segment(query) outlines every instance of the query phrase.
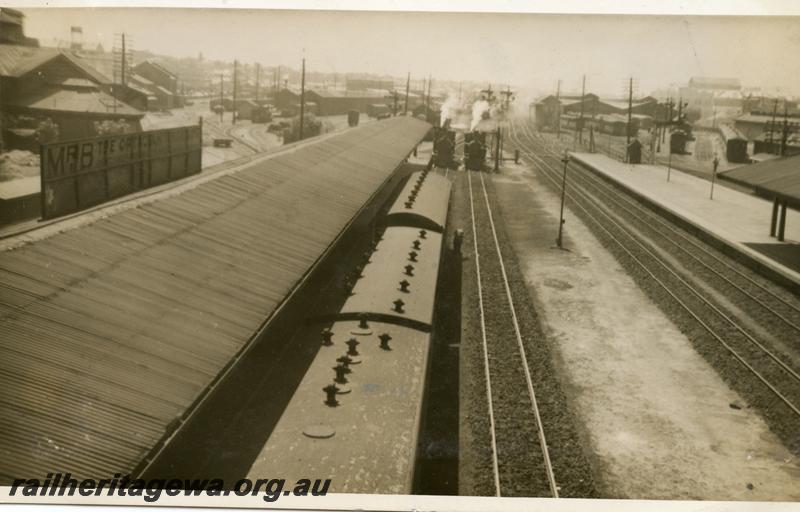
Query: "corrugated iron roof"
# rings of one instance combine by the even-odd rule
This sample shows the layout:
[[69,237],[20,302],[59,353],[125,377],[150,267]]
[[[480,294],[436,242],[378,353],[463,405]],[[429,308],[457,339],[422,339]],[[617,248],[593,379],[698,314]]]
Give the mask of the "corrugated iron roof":
[[45,48],[14,45],[0,44],[0,76],[16,76],[15,69],[19,67],[25,69],[32,67],[37,67],[52,58],[59,54],[59,50],[52,48]]
[[49,471],[68,471],[79,477],[102,477],[131,471],[170,429],[253,334],[429,129],[429,124],[410,118],[396,118],[380,123],[370,123],[227,174],[176,195],[113,214],[96,222],[0,253],[0,480],[42,476]]
[[111,80],[93,67],[89,61],[69,51],[52,48],[29,47],[14,45],[0,45],[0,76],[20,77],[29,73],[53,59],[58,58],[64,58],[82,71],[90,79],[100,84],[110,84]]
[[756,193],[770,199],[777,198],[784,199],[795,208],[800,208],[800,156],[795,156],[765,161],[751,165],[743,166],[720,174],[720,176],[731,181],[753,188]]

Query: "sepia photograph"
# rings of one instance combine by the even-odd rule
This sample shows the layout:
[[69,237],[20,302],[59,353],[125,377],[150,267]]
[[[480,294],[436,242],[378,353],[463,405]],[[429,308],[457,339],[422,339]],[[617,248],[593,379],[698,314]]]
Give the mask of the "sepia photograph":
[[397,496],[396,510],[418,509],[427,497],[452,497],[422,507],[428,510],[483,510],[573,503],[576,511],[672,500],[772,510],[800,504],[800,9],[767,0],[716,12],[687,8],[610,10],[518,3],[405,2],[296,8],[274,2],[0,2],[0,487],[0,503],[161,504],[176,496],[211,507],[247,497],[249,506],[340,510],[329,499],[348,494],[345,509],[365,509],[370,495]]

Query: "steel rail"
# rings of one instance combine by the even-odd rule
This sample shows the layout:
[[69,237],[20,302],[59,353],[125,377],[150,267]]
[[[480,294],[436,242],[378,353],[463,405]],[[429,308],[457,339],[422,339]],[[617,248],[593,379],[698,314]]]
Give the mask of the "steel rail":
[[478,249],[476,224],[474,207],[473,190],[469,170],[467,173],[469,187],[471,220],[476,271],[480,318],[485,377],[488,405],[491,440],[493,472],[495,488],[495,495],[501,497],[498,456],[495,429],[494,413],[492,399],[492,393],[490,371],[489,366],[488,347],[486,331],[484,306],[481,279],[480,264],[480,254]]
[[[726,321],[730,325],[739,332],[752,344],[756,346],[796,380],[800,383],[800,375],[794,369],[789,366],[774,353],[767,348],[735,321],[723,312],[700,293],[695,286],[691,285],[675,271],[670,268],[658,258],[640,242],[634,238],[632,234],[633,230],[623,228],[611,218],[611,214],[607,213],[598,207],[604,215],[617,225],[624,232],[628,233],[654,260],[658,262],[674,276],[706,305]],[[586,191],[580,191],[583,196],[590,196]],[[595,205],[600,203],[596,200],[594,200]],[[612,215],[619,217],[616,213]],[[630,213],[626,208],[626,212]]]
[[[728,262],[712,253],[699,242],[686,234],[665,220],[661,216],[632,199],[620,194],[619,199],[613,201],[628,212],[622,204],[623,202],[641,212],[667,230],[680,238],[729,270],[764,292],[785,306],[800,314],[800,307],[794,305],[765,286],[744,273]],[[800,332],[800,326],[756,297],[711,266],[692,253],[684,246],[669,238],[663,233],[657,231],[664,239],[676,246],[687,255],[701,264],[713,273],[730,284],[734,288],[795,330]],[[612,190],[613,186],[605,182],[599,177],[582,172],[582,177],[591,183],[599,191],[608,197],[612,195],[608,190]],[[534,138],[527,126],[523,125],[522,130],[532,142]],[[547,156],[557,156],[554,152]]]
[[480,173],[480,180],[496,251],[508,302],[520,355],[525,375],[528,392],[530,398],[532,410],[536,419],[538,433],[549,484],[554,498],[558,498],[558,490],[551,462],[543,425],[529,367],[526,351],[523,342],[509,282],[507,275],[497,234],[488,195],[485,185],[483,173]]
[[[660,279],[613,234],[580,203],[572,192],[568,192],[567,197],[571,198],[576,206],[586,214],[588,218],[607,234],[626,253],[688,313],[731,354],[746,368],[765,385],[798,416],[800,416],[800,409],[785,397],[779,390],[754,368],[711,327],[703,320]],[[594,207],[622,232],[628,236],[638,245],[655,261],[675,277],[688,289],[709,305],[712,309],[717,310],[714,306],[709,304],[693,287],[679,276],[649,250],[627,229],[622,226],[607,214],[599,206]],[[556,187],[559,181],[553,177],[553,172],[558,173],[548,162],[532,152],[521,147],[521,151],[530,159],[536,160],[544,164],[549,170],[542,172]],[[584,200],[591,204],[592,202],[585,193],[582,193]],[[515,133],[512,128],[512,141]],[[797,375],[792,370],[791,375]],[[521,145],[516,139],[516,144]]]

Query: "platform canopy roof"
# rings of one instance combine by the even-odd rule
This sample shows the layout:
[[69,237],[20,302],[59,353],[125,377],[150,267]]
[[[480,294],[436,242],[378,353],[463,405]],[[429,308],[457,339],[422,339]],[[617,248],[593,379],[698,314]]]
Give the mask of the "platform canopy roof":
[[326,254],[328,249],[420,142],[431,126],[416,119],[398,117],[353,128],[309,142],[266,159],[255,161],[236,170],[198,179],[144,203],[134,200],[125,209],[102,212],[93,222],[73,226],[68,218],[58,233],[36,239],[24,234],[23,244],[0,252],[0,484],[8,485],[11,478],[42,478],[50,471],[70,472],[75,479],[131,473],[164,440],[199,401],[214,380],[253,339],[268,318]]
[[752,188],[759,195],[769,199],[778,199],[786,202],[789,207],[800,209],[800,155],[770,160],[737,168],[720,174],[721,178]]

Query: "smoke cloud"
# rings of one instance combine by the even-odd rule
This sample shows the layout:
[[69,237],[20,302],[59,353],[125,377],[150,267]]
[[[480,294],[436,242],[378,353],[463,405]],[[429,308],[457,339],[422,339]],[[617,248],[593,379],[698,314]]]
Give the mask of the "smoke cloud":
[[481,120],[484,114],[490,112],[490,104],[485,100],[482,99],[475,102],[472,107],[472,117],[470,127],[470,131],[474,131],[477,126]]
[[453,95],[449,95],[441,108],[441,119],[440,122],[443,127],[447,119],[451,119],[451,123],[453,121],[452,117],[455,110],[459,107],[459,103],[457,98]]

